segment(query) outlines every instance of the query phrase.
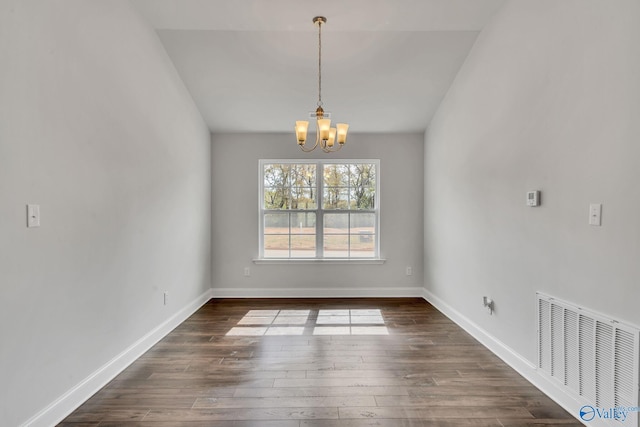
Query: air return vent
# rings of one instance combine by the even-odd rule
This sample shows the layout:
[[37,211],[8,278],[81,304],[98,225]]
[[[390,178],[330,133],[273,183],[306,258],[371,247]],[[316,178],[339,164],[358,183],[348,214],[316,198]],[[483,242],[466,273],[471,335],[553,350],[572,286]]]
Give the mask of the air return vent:
[[[538,293],[537,297],[538,319],[538,373],[551,378],[578,401],[596,408],[603,409],[640,406],[638,398],[640,353],[639,348],[639,330],[633,327],[569,303]],[[638,426],[638,412],[629,411],[624,421],[617,419],[602,420],[616,426]]]

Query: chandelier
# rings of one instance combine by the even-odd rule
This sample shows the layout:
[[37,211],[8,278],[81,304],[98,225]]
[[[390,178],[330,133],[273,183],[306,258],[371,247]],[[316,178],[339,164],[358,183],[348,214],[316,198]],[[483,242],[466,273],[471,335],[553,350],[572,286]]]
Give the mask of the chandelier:
[[307,139],[308,121],[296,121],[295,130],[298,146],[305,152],[309,152],[319,147],[325,152],[334,152],[339,150],[344,146],[349,125],[342,123],[338,123],[334,129],[331,126],[330,114],[324,112],[321,94],[322,85],[321,72],[321,31],[322,25],[326,23],[327,19],[322,16],[317,16],[313,18],[313,23],[318,26],[318,99],[316,112],[309,114],[316,119],[316,139],[314,145],[308,148],[305,145]]

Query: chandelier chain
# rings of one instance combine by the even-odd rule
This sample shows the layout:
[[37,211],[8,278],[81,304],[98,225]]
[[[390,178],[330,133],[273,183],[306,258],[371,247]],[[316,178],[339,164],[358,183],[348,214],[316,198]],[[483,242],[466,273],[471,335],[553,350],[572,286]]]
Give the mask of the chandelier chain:
[[318,52],[319,50],[318,59],[318,102],[316,106],[321,107],[323,104],[321,96],[322,83],[321,72],[321,48],[322,50],[321,35],[322,21],[318,21]]

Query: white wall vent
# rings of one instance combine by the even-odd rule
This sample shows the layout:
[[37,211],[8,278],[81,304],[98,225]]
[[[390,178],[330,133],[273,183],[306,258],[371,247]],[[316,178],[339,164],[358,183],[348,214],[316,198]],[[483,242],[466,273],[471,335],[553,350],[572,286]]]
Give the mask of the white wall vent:
[[[607,410],[611,408],[636,408],[640,405],[638,392],[639,388],[639,368],[640,360],[639,343],[640,331],[634,327],[569,303],[537,292],[538,332],[538,372],[542,375],[549,377],[580,403],[602,410]],[[627,411],[625,421],[620,418],[611,418],[603,419],[598,413],[592,414],[603,422],[615,426],[638,426],[638,411]],[[583,421],[589,421],[590,414],[585,414]]]

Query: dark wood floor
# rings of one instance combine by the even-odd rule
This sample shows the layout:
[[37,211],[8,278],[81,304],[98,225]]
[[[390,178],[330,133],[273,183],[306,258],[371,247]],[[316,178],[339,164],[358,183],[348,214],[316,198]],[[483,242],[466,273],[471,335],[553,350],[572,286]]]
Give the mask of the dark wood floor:
[[536,426],[551,425],[582,426],[573,417],[544,395],[466,333],[422,299],[307,299],[211,300],[197,312],[67,418],[61,426],[244,427],[479,426]]

